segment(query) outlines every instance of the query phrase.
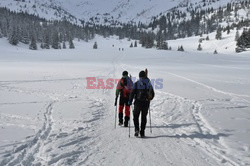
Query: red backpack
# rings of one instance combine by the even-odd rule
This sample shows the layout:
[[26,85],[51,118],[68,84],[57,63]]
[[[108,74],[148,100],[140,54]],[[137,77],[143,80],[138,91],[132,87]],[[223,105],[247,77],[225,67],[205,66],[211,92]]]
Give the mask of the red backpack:
[[123,79],[122,77],[120,81],[121,89],[121,94],[123,98],[129,98],[130,92],[131,94],[132,86],[133,86],[132,83],[131,79],[128,77],[123,77]]

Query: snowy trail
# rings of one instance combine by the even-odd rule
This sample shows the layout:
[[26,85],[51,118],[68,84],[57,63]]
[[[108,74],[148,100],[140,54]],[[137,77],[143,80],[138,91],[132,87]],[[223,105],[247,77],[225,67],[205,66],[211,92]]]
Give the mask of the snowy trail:
[[[69,97],[64,94],[51,93],[51,98],[56,100],[49,103],[44,114],[44,122],[43,126],[34,137],[34,139],[17,147],[14,154],[8,154],[4,156],[10,156],[1,163],[5,165],[15,165],[21,162],[23,165],[42,164],[68,164],[79,165],[83,164],[90,165],[115,165],[118,163],[124,163],[124,165],[138,165],[147,163],[147,165],[163,165],[167,163],[171,165],[178,165],[176,156],[187,156],[179,162],[189,165],[198,165],[198,163],[206,161],[207,165],[212,165],[222,163],[226,163],[230,165],[239,165],[223,154],[224,145],[220,141],[220,137],[227,136],[216,132],[204,121],[200,113],[201,106],[197,101],[193,101],[168,93],[157,91],[156,94],[157,97],[151,107],[153,119],[153,134],[148,136],[145,140],[133,138],[128,138],[128,129],[122,128],[113,129],[113,112],[113,108],[110,104],[111,98],[103,101],[101,98],[94,100],[88,97],[93,118],[83,121],[83,124],[96,122],[86,128],[78,128],[75,132],[69,133],[62,132],[56,133],[52,131],[54,122],[53,117],[53,111],[58,103],[63,102],[76,102],[80,98],[70,100]],[[24,90],[20,87],[18,93],[38,94],[48,95],[48,92],[34,91]],[[116,66],[114,66],[113,71],[109,72],[107,78],[115,74]],[[92,136],[86,133],[89,128],[94,132]],[[96,93],[102,92],[104,97],[107,91],[99,89]],[[64,149],[62,153],[58,153],[59,149]],[[99,116],[103,114],[104,117],[100,120]],[[185,114],[186,110],[189,110],[189,114]],[[133,127],[130,132],[133,136]],[[151,157],[152,155],[156,156],[153,160]],[[80,100],[85,99],[81,95]],[[18,91],[12,87],[11,90]],[[55,151],[55,144],[58,149]],[[104,153],[108,151],[109,155]],[[29,82],[21,82],[24,83],[31,83]],[[201,140],[206,138],[206,141]],[[114,161],[114,154],[116,158]],[[175,153],[170,153],[172,151]]]
[[[37,77],[26,79],[6,79],[0,81],[0,91],[8,97],[0,102],[0,124],[9,129],[13,126],[23,129],[32,128],[33,134],[28,133],[24,140],[9,142],[0,147],[0,165],[81,165],[197,165],[206,165],[210,166],[219,165],[231,166],[248,165],[250,162],[247,156],[248,148],[243,146],[243,150],[235,150],[228,143],[228,139],[231,135],[230,132],[224,132],[215,127],[204,114],[212,109],[226,111],[248,109],[250,96],[223,90],[181,74],[172,70],[165,69],[159,74],[150,70],[150,76],[162,75],[170,81],[179,82],[191,91],[195,91],[205,96],[201,99],[188,96],[184,93],[180,95],[180,91],[175,86],[173,91],[166,89],[156,90],[156,96],[151,104],[152,126],[153,134],[150,133],[148,120],[145,139],[133,137],[134,131],[133,123],[131,120],[131,137],[129,138],[128,128],[120,127],[114,128],[114,90],[101,89],[87,90],[85,78],[92,75],[98,78],[119,78],[123,69],[137,74],[144,67],[133,63],[126,62],[128,55],[124,52],[115,54],[105,65],[90,66],[80,65],[75,68],[70,64],[67,69],[74,68],[66,74],[55,69],[54,72],[39,73],[42,77]],[[162,58],[153,57],[150,61],[157,60]]]
[[[113,129],[114,108],[112,105],[112,98],[107,90],[96,90],[95,92],[98,98],[93,98],[85,94],[85,97],[79,93],[79,88],[77,91],[58,93],[39,90],[25,89],[14,86],[20,83],[11,82],[10,85],[5,85],[1,88],[6,88],[14,92],[38,95],[50,96],[51,100],[47,105],[44,114],[44,121],[42,127],[32,139],[14,149],[14,153],[5,154],[6,158],[1,163],[1,165],[14,165],[21,163],[24,165],[41,164],[56,165],[60,164],[85,165],[115,165],[118,163],[123,163],[123,165],[139,165],[143,164],[150,165],[178,165],[182,163],[189,165],[198,165],[202,162],[206,165],[218,165],[222,164],[231,165],[241,165],[228,156],[228,149],[222,138],[228,135],[216,132],[201,114],[202,104],[197,101],[188,99],[169,93],[157,90],[155,99],[151,106],[153,134],[149,134],[149,128],[147,132],[148,137],[146,139],[128,138],[128,129],[120,127]],[[63,128],[58,131],[53,131],[55,121],[53,115],[59,104],[65,103],[73,105],[82,100],[87,101],[89,110],[83,114],[91,115],[81,121],[80,125],[69,132],[63,132]],[[114,76],[119,62],[113,62],[113,69],[106,76],[100,75],[100,77],[110,78]],[[53,80],[49,83],[57,84],[60,82],[74,81],[77,85],[83,80],[79,79],[61,79],[57,81]],[[34,83],[37,81],[22,81],[21,84]],[[133,135],[133,123],[131,123],[131,135]],[[75,124],[64,122],[67,126]],[[92,94],[84,89],[84,93]],[[107,93],[110,97],[105,99]],[[153,160],[151,156],[154,156]]]

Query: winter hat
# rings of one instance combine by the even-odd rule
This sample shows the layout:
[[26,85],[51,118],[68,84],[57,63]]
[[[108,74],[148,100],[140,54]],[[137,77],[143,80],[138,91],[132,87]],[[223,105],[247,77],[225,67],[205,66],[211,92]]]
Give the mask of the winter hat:
[[141,71],[139,74],[139,77],[142,78],[146,77],[146,75],[145,71]]
[[128,72],[127,71],[123,71],[122,76],[128,76]]

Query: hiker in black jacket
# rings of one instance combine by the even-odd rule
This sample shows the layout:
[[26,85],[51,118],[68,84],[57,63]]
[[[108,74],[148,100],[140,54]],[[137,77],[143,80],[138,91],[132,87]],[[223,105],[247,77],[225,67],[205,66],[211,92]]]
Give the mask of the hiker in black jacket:
[[135,130],[135,136],[138,137],[139,135],[139,117],[141,112],[141,124],[140,135],[142,138],[145,137],[145,129],[146,127],[148,110],[150,105],[150,101],[154,98],[154,91],[150,81],[147,77],[145,71],[141,71],[139,74],[139,79],[133,86],[132,92],[131,92],[128,104],[131,105],[133,101],[133,99],[135,99],[134,104],[134,109],[133,113]]

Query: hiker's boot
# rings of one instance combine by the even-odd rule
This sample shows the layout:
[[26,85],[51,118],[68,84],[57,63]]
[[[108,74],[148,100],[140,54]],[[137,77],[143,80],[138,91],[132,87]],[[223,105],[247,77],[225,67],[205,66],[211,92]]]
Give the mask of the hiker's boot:
[[119,125],[122,126],[123,124],[123,113],[119,113]]
[[145,133],[144,130],[141,130],[140,133],[141,138],[144,138],[145,137]]
[[139,131],[135,131],[135,132],[134,136],[137,137],[139,136]]
[[128,125],[130,118],[126,116],[125,115],[124,127],[128,127]]

